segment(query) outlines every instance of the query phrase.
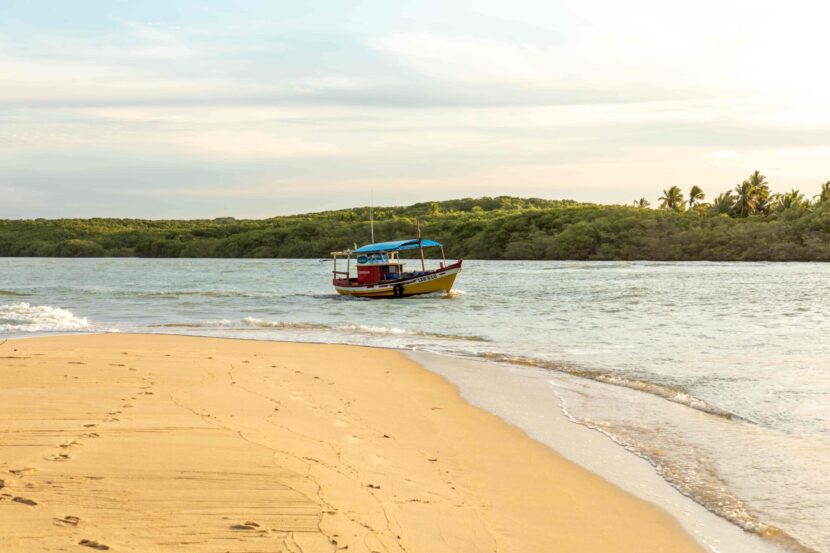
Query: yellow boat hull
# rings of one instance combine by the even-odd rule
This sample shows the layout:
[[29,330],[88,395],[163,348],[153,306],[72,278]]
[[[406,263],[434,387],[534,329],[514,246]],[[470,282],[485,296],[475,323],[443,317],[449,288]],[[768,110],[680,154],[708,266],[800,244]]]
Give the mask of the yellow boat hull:
[[458,265],[421,276],[401,281],[362,286],[355,285],[349,286],[335,285],[336,291],[342,295],[373,298],[384,298],[401,297],[450,291],[458,274],[462,268]]

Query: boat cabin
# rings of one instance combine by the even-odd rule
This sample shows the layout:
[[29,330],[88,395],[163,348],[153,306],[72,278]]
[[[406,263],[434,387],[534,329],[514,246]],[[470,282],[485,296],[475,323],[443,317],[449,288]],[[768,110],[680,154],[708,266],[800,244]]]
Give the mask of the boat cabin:
[[356,258],[357,266],[357,278],[358,284],[368,284],[390,280],[396,280],[400,278],[403,273],[403,264],[398,261],[393,251],[390,258],[390,253],[384,253],[361,255]]

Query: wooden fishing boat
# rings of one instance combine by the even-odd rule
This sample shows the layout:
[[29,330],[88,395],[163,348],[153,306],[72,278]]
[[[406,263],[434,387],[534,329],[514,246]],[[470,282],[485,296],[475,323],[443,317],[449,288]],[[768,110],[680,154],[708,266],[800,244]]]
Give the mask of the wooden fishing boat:
[[[337,252],[332,252],[334,265],[333,272],[333,284],[338,294],[372,298],[394,298],[450,291],[457,275],[461,271],[462,260],[447,265],[442,244],[432,240],[417,238],[404,240],[369,244],[356,249]],[[421,271],[405,271],[403,263],[399,256],[399,251],[420,250]],[[442,260],[437,268],[427,270],[424,255],[424,248],[440,248]],[[337,271],[337,262],[339,257],[345,257],[346,271]],[[352,264],[356,267],[356,276],[351,275]]]

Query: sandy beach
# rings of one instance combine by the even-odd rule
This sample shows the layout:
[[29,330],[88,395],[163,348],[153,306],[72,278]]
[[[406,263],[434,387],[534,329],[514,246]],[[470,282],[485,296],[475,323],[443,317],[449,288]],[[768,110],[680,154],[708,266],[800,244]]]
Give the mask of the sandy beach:
[[109,550],[117,551],[348,552],[687,552],[702,550],[668,514],[566,460],[498,418],[464,402],[451,385],[395,351],[348,346],[314,345],[170,336],[109,334],[8,340],[0,348],[0,549],[5,552]]

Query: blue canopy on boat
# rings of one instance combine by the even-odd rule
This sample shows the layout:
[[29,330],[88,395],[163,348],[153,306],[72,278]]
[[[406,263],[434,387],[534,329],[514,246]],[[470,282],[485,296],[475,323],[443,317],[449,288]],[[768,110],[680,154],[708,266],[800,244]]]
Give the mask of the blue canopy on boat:
[[[353,251],[353,253],[365,253],[388,252],[419,249],[419,239],[409,239],[407,240],[393,241],[377,243],[365,245]],[[432,240],[422,239],[421,244],[423,248],[432,247],[443,247],[440,243]]]

